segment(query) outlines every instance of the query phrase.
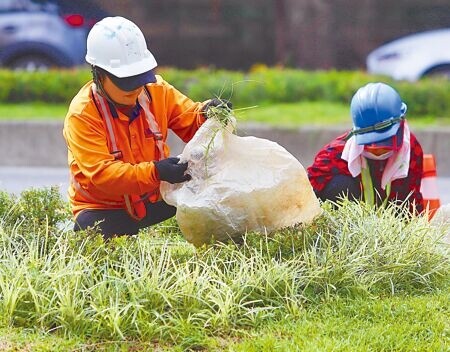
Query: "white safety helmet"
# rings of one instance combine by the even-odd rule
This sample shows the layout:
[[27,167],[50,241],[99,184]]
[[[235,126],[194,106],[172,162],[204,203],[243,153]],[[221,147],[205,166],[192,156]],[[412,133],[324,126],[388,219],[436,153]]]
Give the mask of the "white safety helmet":
[[152,53],[147,48],[146,42],[143,34],[136,24],[125,18],[118,16],[116,17],[107,17],[96,23],[90,31],[87,38],[87,48],[86,61],[94,67],[99,67],[118,78],[123,78],[141,75],[146,76],[148,81],[148,74],[158,65]]

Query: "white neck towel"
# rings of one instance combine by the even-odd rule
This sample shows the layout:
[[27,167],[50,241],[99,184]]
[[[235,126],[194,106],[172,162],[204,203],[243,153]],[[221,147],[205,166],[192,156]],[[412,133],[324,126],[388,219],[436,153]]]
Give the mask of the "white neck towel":
[[[404,121],[403,143],[399,151],[395,152],[392,156],[388,158],[387,163],[382,176],[381,185],[382,189],[385,189],[387,184],[396,179],[404,178],[408,175],[410,158],[410,130],[406,121]],[[364,150],[364,145],[358,145],[356,142],[355,136],[352,136],[346,143],[341,157],[348,162],[348,168],[352,176],[355,177],[361,173],[361,167],[367,167],[366,160],[362,154]]]

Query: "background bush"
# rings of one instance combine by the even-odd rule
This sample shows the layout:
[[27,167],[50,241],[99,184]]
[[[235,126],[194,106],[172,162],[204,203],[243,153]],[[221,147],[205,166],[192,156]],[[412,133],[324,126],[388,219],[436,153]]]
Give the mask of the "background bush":
[[[366,83],[380,81],[390,84],[397,89],[408,106],[410,115],[450,116],[450,81],[437,79],[425,79],[418,82],[396,82],[382,76],[369,75],[361,71],[307,71],[259,66],[248,72],[217,70],[202,68],[190,71],[171,68],[158,68],[158,73],[179,90],[193,99],[201,101],[216,96],[231,99],[236,107],[280,103],[306,101],[327,101],[348,104],[355,91]],[[0,103],[44,102],[68,104],[81,87],[92,77],[88,68],[75,70],[39,72],[0,71]]]

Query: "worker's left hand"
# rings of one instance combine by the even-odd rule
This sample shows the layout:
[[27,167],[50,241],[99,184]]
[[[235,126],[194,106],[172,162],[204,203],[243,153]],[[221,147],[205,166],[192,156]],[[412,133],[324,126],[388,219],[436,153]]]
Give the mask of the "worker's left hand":
[[207,112],[209,108],[214,107],[228,109],[226,110],[231,111],[232,109],[232,103],[228,100],[216,98],[212,98],[214,99],[210,99],[203,107],[202,111],[204,114],[205,118],[208,118],[208,116]]

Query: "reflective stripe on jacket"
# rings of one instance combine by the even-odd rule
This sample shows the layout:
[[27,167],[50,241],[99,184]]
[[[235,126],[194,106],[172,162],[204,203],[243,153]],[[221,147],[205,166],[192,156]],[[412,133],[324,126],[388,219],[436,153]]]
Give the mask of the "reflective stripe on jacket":
[[[69,187],[69,197],[74,215],[84,209],[125,208],[124,194],[139,195],[147,193],[154,193],[150,199],[155,202],[159,196],[159,182],[153,161],[160,159],[157,143],[145,115],[144,109],[140,110],[139,116],[131,122],[127,116],[116,110],[117,116],[113,118],[116,142],[119,150],[113,155],[110,151],[111,142],[103,119],[94,102],[92,92],[93,81],[89,81],[71,102],[64,124],[63,132],[68,148],[68,163],[73,181]],[[164,143],[164,157],[169,156],[169,149],[166,143],[168,129],[173,130],[184,142],[188,142],[205,120],[201,113],[202,103],[195,103],[166,82],[158,75],[157,82],[146,85],[151,97],[150,110],[158,124]],[[74,186],[77,182],[82,190]]]

